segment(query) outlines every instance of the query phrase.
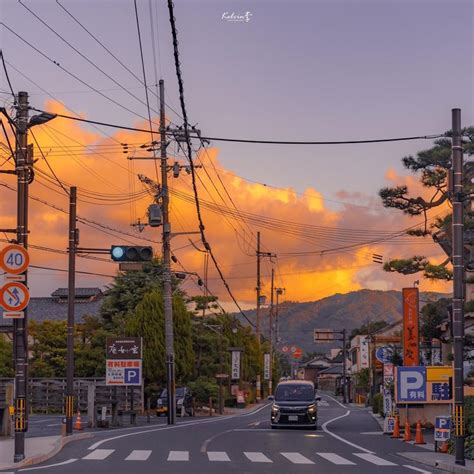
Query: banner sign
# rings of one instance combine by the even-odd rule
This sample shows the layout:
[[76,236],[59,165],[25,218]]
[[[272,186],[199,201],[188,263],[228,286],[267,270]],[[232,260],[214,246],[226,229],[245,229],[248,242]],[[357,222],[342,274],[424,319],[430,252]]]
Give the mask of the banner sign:
[[414,403],[437,404],[448,404],[453,402],[453,392],[452,388],[453,372],[452,367],[425,367],[420,366],[416,367],[396,367],[395,374],[395,398],[397,403],[402,403],[409,404]]
[[434,441],[440,442],[449,441],[451,434],[451,416],[437,416],[435,422]]
[[369,368],[369,337],[367,336],[360,336],[360,369]]
[[270,380],[270,363],[271,363],[270,359],[270,355],[269,353],[265,353],[264,356],[264,380]]
[[142,359],[141,337],[107,337],[106,340],[107,347],[106,350],[106,359]]
[[241,368],[240,370],[241,362],[241,351],[239,350],[237,351],[232,351],[231,354],[231,379],[234,380],[239,380],[240,378],[240,374]]
[[391,385],[394,381],[394,365],[390,363],[388,363],[383,365],[383,382],[385,386]]
[[418,320],[419,308],[419,295],[418,288],[403,288],[402,292],[403,298],[403,366],[419,366],[419,324]]
[[383,412],[386,416],[390,414],[392,414],[393,409],[392,402],[392,398],[391,391],[387,389],[383,389]]

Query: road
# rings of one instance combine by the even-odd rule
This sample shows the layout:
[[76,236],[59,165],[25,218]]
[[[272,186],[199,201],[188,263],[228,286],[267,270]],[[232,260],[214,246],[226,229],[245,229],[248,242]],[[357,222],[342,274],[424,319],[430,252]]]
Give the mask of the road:
[[186,473],[207,474],[228,472],[241,473],[345,473],[379,473],[385,471],[391,474],[413,472],[442,472],[403,458],[396,453],[407,451],[418,451],[422,449],[381,435],[378,424],[365,409],[346,407],[330,396],[324,395],[319,411],[319,427],[318,431],[302,430],[271,430],[269,424],[270,408],[268,404],[248,414],[202,419],[185,418],[175,426],[160,425],[119,429],[97,433],[94,438],[67,445],[60,453],[43,464],[17,471],[78,474],[76,473]]

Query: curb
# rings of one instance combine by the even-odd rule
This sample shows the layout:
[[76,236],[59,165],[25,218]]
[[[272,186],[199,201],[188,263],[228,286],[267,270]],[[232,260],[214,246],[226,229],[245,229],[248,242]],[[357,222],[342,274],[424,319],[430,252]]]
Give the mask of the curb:
[[432,459],[427,459],[423,457],[417,455],[418,453],[399,452],[398,455],[416,462],[429,466],[437,468],[456,474],[470,474],[474,473],[474,469],[464,466],[454,464],[454,457],[452,464],[445,461],[441,459],[434,457],[434,455]]
[[63,447],[72,442],[95,437],[94,433],[79,433],[68,436],[61,436],[55,443],[53,447],[49,452],[25,458],[24,460],[1,468],[0,472],[2,471],[21,468],[41,463],[53,457],[61,451]]

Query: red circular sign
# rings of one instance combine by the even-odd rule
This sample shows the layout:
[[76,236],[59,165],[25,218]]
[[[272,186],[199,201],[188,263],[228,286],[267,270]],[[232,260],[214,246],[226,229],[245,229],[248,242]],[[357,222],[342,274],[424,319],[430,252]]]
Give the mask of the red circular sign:
[[282,348],[282,352],[285,353],[287,353],[289,350],[288,346],[283,346]]
[[21,311],[26,308],[29,302],[30,297],[28,288],[24,284],[17,282],[11,282],[4,285],[0,290],[0,305],[7,311]]
[[6,246],[0,253],[0,266],[6,273],[15,274],[20,274],[24,272],[28,267],[29,263],[29,255],[27,250],[23,246],[16,244],[12,244]]
[[300,359],[302,357],[303,351],[301,348],[297,347],[293,353],[293,358],[298,359]]

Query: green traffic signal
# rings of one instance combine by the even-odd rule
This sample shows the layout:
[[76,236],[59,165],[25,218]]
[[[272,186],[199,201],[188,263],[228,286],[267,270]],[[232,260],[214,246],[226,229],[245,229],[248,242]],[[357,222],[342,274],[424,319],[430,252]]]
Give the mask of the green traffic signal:
[[120,262],[138,262],[151,261],[153,257],[153,250],[151,246],[118,246],[112,245],[110,252],[112,260]]

